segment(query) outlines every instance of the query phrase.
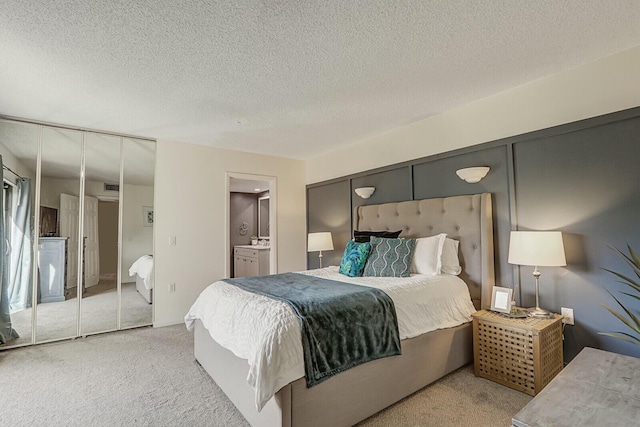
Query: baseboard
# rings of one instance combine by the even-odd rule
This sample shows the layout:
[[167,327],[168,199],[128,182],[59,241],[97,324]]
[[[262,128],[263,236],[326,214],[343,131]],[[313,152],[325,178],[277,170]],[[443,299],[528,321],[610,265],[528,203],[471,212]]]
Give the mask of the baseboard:
[[155,328],[171,326],[180,324],[184,324],[184,320],[180,319],[182,320],[177,320],[159,321],[153,322],[153,327]]

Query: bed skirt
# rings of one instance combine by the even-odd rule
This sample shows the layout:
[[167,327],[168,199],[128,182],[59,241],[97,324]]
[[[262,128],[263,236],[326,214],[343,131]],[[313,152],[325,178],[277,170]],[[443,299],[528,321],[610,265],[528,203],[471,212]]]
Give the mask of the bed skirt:
[[145,287],[144,280],[143,278],[136,274],[136,289],[146,301],[150,304],[152,303],[152,289],[148,289]]
[[457,327],[438,330],[402,341],[402,355],[375,360],[348,370],[312,388],[307,388],[303,377],[283,387],[265,406],[261,412],[256,411],[254,391],[246,381],[249,368],[247,361],[239,358],[213,340],[201,321],[196,320],[194,332],[194,353],[197,360],[250,423],[253,427],[341,426],[352,426],[473,360],[472,324],[468,323]]

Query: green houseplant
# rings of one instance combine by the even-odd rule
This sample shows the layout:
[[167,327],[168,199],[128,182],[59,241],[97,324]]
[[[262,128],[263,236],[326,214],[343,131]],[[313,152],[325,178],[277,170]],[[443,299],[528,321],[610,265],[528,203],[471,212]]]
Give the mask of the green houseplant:
[[[630,343],[640,348],[640,318],[629,308],[623,304],[609,291],[607,291],[620,307],[622,308],[623,312],[618,311],[604,304],[601,305],[633,331],[631,333],[625,332],[600,332],[600,334],[610,336]],[[621,292],[621,293],[640,302],[640,258],[633,250],[630,245],[627,245],[629,256],[616,248],[612,248],[632,269],[636,277],[634,278],[609,269],[603,268],[605,270],[619,278],[618,282],[622,283],[631,288],[631,292]]]

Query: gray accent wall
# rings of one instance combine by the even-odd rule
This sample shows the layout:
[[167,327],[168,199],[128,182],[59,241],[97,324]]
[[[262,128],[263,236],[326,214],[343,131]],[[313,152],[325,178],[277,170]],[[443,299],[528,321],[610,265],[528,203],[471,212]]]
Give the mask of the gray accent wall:
[[[494,244],[497,259],[506,259],[508,254],[509,233],[511,229],[511,221],[509,205],[508,150],[505,145],[484,149],[479,151],[455,153],[449,156],[434,159],[413,165],[414,200],[462,195],[487,192],[492,193],[492,200],[494,219],[495,240]],[[490,170],[486,177],[478,183],[470,184],[458,178],[456,174],[457,169],[476,166],[489,166]],[[508,288],[513,282],[513,268],[507,264],[498,264],[496,271],[496,285],[505,284]]]
[[[524,306],[535,305],[532,267],[511,266],[507,261],[510,230],[561,230],[563,234],[568,266],[541,269],[540,306],[559,313],[561,307],[573,308],[576,326],[565,326],[565,360],[570,361],[585,345],[639,357],[640,348],[598,333],[609,331],[629,332],[628,328],[604,309],[602,305],[617,305],[608,292],[612,293],[639,315],[640,302],[619,293],[626,290],[604,267],[631,275],[632,271],[614,254],[609,245],[623,250],[628,242],[640,253],[640,107],[416,160],[307,186],[308,231],[333,231],[335,249],[331,257],[325,257],[325,264],[338,265],[344,246],[351,235],[351,218],[354,208],[359,205],[487,192],[493,193],[497,285],[508,287],[520,282],[519,303]],[[490,172],[479,184],[467,184],[454,175],[457,169],[473,166],[491,166]],[[370,199],[362,200],[352,190],[362,186],[373,186],[377,189]],[[309,258],[308,268],[317,268],[317,254]]]
[[[307,188],[307,207],[308,211],[307,220],[307,228],[309,233],[330,231],[332,236],[334,251],[323,251],[323,266],[334,265],[339,265],[345,245],[351,237],[350,189],[348,180],[342,180],[337,182],[327,183]],[[309,269],[319,268],[319,252],[307,253],[307,264]]]
[[[609,245],[626,250],[627,242],[640,252],[640,117],[618,120],[613,115],[610,122],[561,134],[514,144],[516,202],[519,228],[523,230],[562,230],[567,260],[567,268],[541,268],[540,291],[540,305],[558,313],[563,306],[573,308],[577,325],[565,327],[565,351],[570,361],[585,345],[640,357],[639,348],[618,340],[597,334],[598,331],[630,331],[624,325],[605,310],[600,304],[617,305],[606,291],[610,291],[625,303],[635,307],[637,315],[640,303],[619,293],[628,290],[603,268],[607,268],[633,276],[633,272],[614,254]],[[535,288],[531,267],[521,267],[522,296],[526,303],[533,305]]]
[[[396,202],[407,200],[411,200],[412,191],[411,168],[408,166],[374,173],[364,176],[351,179],[351,192],[353,200],[352,207],[354,208],[358,206],[376,204]],[[374,187],[377,188],[369,199],[363,199],[355,194],[354,190],[361,187]]]

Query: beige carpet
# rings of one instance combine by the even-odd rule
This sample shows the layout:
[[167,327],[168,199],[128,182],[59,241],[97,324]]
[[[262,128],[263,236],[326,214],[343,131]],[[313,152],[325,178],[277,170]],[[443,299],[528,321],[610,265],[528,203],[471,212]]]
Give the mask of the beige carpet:
[[[116,329],[117,291],[115,281],[100,281],[98,285],[87,288],[82,299],[82,335]],[[63,301],[38,304],[38,324],[36,334],[37,342],[74,337],[76,333],[76,313],[78,309],[78,301],[76,297]],[[136,283],[122,283],[122,305],[121,324],[122,328],[145,325],[150,325],[152,321],[152,307],[136,290]],[[11,314],[11,321],[20,338],[6,343],[5,347],[31,342],[31,308]]]
[[[116,329],[117,303],[117,293],[115,281],[102,281],[97,285],[86,289],[82,303],[82,333],[87,334]],[[65,301],[39,304],[37,311],[37,342],[76,336],[76,324],[77,298],[73,297]],[[122,313],[121,324],[122,328],[152,324],[152,307],[137,291],[134,283],[122,283]],[[8,343],[7,346],[31,342],[32,309],[27,309],[12,314],[11,319],[14,328],[21,337]]]
[[[248,424],[202,368],[193,360],[193,336],[181,325],[162,328],[145,328],[93,336],[87,338],[4,351],[0,353],[0,376],[2,383],[0,394],[0,426],[248,426]],[[492,382],[474,376],[470,365],[455,372],[363,422],[358,426],[509,426],[511,418],[530,400],[529,396]]]

